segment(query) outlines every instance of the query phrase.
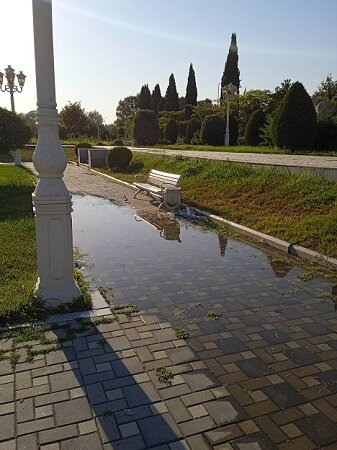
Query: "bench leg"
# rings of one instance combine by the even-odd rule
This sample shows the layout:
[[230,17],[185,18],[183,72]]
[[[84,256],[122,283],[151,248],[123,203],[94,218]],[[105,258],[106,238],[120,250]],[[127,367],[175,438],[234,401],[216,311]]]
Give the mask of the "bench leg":
[[136,195],[142,191],[142,189],[138,189],[136,193],[134,194],[133,198],[136,198]]

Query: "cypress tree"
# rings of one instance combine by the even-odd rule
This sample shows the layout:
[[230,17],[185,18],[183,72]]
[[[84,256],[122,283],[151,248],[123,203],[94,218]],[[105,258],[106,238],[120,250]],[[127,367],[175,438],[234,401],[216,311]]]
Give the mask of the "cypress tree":
[[273,117],[272,130],[272,136],[274,145],[292,150],[300,150],[312,148],[314,143],[317,131],[317,118],[315,109],[312,100],[301,82],[295,82],[288,90],[276,111]]
[[176,87],[175,79],[173,73],[172,73],[169,78],[169,84],[167,89],[165,98],[166,102],[166,111],[178,111],[179,109],[178,95]]
[[146,84],[142,86],[138,99],[138,108],[141,109],[150,109],[151,107],[151,93],[147,84]]
[[156,84],[152,93],[151,100],[151,109],[157,114],[159,109],[159,105],[162,99],[161,92],[159,84]]
[[257,110],[253,112],[248,121],[245,128],[245,133],[244,133],[246,144],[252,146],[257,146],[261,143],[262,139],[262,135],[261,128],[265,125],[266,121],[266,115],[264,111],[260,110]]
[[[240,72],[238,68],[238,48],[236,39],[236,35],[234,32],[231,37],[231,42],[226,62],[225,67],[221,81],[221,86],[222,88],[227,85],[231,83],[239,89],[240,85]],[[223,98],[222,90],[221,92],[221,98]]]
[[186,90],[186,94],[185,99],[186,105],[191,105],[196,106],[197,104],[197,89],[195,77],[195,74],[192,63],[190,65],[188,79]]

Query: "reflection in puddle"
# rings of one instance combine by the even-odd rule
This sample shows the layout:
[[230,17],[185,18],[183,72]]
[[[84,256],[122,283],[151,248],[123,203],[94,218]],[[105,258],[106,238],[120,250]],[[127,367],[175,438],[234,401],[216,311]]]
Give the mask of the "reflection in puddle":
[[181,243],[180,234],[180,224],[175,218],[170,215],[159,213],[161,212],[141,212],[134,216],[136,221],[143,221],[154,227],[155,229],[160,231],[159,236],[167,240],[175,240]]
[[316,277],[306,282],[298,278],[306,271],[295,265],[294,261],[273,249],[259,249],[246,243],[206,230],[185,220],[178,220],[165,213],[135,211],[128,207],[115,204],[108,200],[91,196],[82,197],[73,195],[73,214],[74,244],[88,255],[89,272],[94,285],[108,289],[114,303],[135,303],[142,308],[148,308],[152,314],[159,311],[166,318],[176,319],[177,307],[180,312],[179,317],[205,317],[208,310],[215,310],[224,314],[221,323],[206,326],[217,328],[232,315],[238,314],[243,323],[253,325],[266,321],[262,314],[268,314],[268,321],[277,318],[300,318],[304,311],[311,314],[335,311],[332,299],[336,300],[336,286],[332,287],[326,280]]

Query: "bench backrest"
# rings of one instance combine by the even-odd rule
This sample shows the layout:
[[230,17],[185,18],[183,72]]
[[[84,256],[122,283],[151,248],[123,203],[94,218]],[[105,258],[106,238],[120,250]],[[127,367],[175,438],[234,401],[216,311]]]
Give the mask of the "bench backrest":
[[177,186],[179,182],[181,175],[168,173],[152,169],[149,174],[148,177],[148,181],[153,184],[160,186],[164,183],[171,184],[169,185]]

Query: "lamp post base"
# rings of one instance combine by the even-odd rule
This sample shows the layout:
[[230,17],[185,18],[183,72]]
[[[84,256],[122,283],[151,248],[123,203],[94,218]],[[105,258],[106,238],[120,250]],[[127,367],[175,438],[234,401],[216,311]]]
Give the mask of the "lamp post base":
[[46,308],[54,308],[67,303],[71,303],[82,295],[73,278],[73,249],[71,216],[72,206],[70,194],[62,196],[41,196],[33,194],[33,201],[36,218],[36,228],[37,250],[38,269],[40,277],[38,287],[36,294],[45,304]]

